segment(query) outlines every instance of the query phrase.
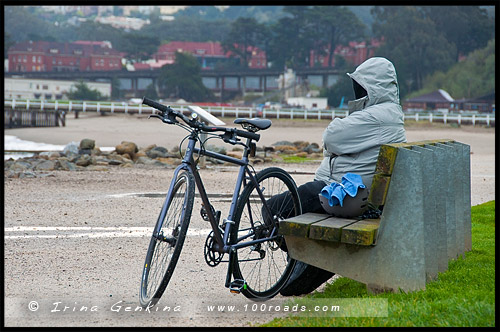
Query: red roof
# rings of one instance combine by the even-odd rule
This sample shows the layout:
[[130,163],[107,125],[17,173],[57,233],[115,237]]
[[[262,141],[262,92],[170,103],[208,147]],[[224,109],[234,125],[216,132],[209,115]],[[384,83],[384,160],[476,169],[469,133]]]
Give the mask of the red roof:
[[73,55],[76,50],[80,51],[85,55],[109,54],[110,55],[120,56],[123,54],[109,47],[102,47],[101,44],[73,43],[66,43],[42,41],[27,41],[25,42],[20,42],[9,48],[9,52],[15,51],[20,52],[33,52],[50,53],[50,50],[57,50],[58,55]]
[[135,70],[146,70],[151,69],[151,66],[149,64],[145,63],[134,63],[133,66]]
[[[226,57],[231,55],[231,52],[224,52],[223,48],[219,42],[191,42],[177,41],[173,41],[166,44],[161,45],[156,53],[158,54],[181,52],[188,52],[193,54],[197,56],[208,57]],[[265,52],[257,47],[248,46],[248,51],[256,52],[254,56],[265,57]]]
[[224,57],[225,53],[222,48],[220,43],[214,42],[189,42],[177,41],[173,41],[166,44],[164,44],[159,47],[157,53],[174,53],[178,51],[181,52],[189,52],[193,54],[201,56],[216,57]]

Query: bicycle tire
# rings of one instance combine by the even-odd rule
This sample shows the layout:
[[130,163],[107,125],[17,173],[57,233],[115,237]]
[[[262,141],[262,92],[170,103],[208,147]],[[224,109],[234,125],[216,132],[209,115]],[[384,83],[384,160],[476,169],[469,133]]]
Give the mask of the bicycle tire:
[[[259,300],[271,298],[277,294],[289,279],[296,261],[289,256],[284,241],[284,237],[280,236],[277,240],[268,241],[254,246],[241,248],[232,254],[233,264],[233,279],[245,280],[245,284],[241,291],[246,297],[255,300]],[[263,203],[257,192],[254,183],[248,183],[245,187],[238,202],[234,220],[235,224],[231,234],[232,243],[237,242],[239,237],[254,233],[250,239],[258,239],[269,234],[276,222],[276,218],[269,218],[265,211]],[[289,174],[281,168],[270,167],[263,170],[256,175],[257,182],[266,197],[266,201],[270,204],[270,197],[280,194],[291,198],[291,209],[283,211],[272,205],[273,211],[279,219],[285,219],[301,214],[301,206],[296,184]],[[276,280],[263,280],[267,276]],[[257,252],[258,257],[254,256]]]
[[172,193],[167,197],[162,208],[162,213],[165,208],[164,219],[161,212],[158,218],[155,228],[155,231],[161,222],[161,228],[158,234],[163,235],[163,238],[168,238],[168,241],[159,240],[154,231],[148,248],[141,281],[140,298],[140,303],[142,307],[153,306],[157,303],[164,292],[172,276],[183,246],[192,213],[195,192],[193,175],[186,171],[182,171],[176,178]]

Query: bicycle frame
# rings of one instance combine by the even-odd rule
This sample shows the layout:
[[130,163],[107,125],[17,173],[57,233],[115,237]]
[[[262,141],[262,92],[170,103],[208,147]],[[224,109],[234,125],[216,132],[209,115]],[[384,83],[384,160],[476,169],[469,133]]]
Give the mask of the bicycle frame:
[[[181,163],[175,170],[166,198],[167,202],[172,193],[178,173],[182,170],[186,170],[192,174],[194,178],[196,186],[206,210],[213,232],[215,243],[214,250],[221,253],[230,253],[226,287],[229,287],[232,269],[232,256],[237,249],[276,239],[277,235],[276,226],[272,231],[269,237],[259,239],[236,244],[237,243],[230,243],[229,237],[232,225],[234,225],[233,217],[234,217],[241,189],[247,184],[245,174],[254,184],[258,194],[263,203],[266,210],[271,215],[271,211],[258,184],[256,177],[253,175],[248,166],[249,161],[248,157],[250,148],[251,139],[247,139],[242,158],[243,159],[239,159],[214,152],[198,149],[195,146],[198,141],[197,135],[199,133],[195,130],[190,134],[185,154]],[[195,153],[238,165],[240,166],[228,216],[225,220],[225,227],[223,236],[218,226],[219,222],[210,207],[211,205],[196,164],[193,157]],[[165,203],[159,217],[163,221],[168,208]],[[155,234],[161,229],[163,223],[157,223]],[[185,206],[182,213],[185,214]],[[239,239],[244,241],[244,238]]]

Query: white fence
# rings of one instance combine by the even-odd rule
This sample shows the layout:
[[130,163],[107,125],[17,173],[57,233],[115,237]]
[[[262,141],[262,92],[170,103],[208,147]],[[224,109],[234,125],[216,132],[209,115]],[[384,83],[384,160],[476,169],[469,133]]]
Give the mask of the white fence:
[[[151,114],[157,112],[153,108],[141,104],[137,105],[129,105],[125,103],[111,102],[67,101],[22,100],[4,99],[4,107],[15,109],[62,110],[69,112],[99,112],[122,113]],[[205,107],[204,108],[212,114],[221,117],[250,117],[300,119],[311,120],[315,119],[319,120],[332,119],[336,117],[344,117],[348,115],[348,111],[344,109],[322,110],[309,110],[293,108],[273,109],[264,109],[260,111],[252,107]],[[495,114],[449,113],[432,113],[417,112],[404,114],[405,119],[421,121],[466,124],[483,124],[489,126],[495,126]],[[188,113],[187,105],[169,104],[173,109]]]

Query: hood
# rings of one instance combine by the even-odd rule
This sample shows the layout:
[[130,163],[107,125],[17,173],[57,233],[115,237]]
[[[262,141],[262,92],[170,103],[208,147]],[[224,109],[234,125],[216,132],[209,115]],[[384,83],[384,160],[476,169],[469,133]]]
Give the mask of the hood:
[[367,60],[357,67],[353,73],[347,75],[353,79],[367,91],[368,97],[363,107],[366,107],[387,102],[391,102],[399,104],[399,89],[396,72],[393,64],[387,59],[380,57],[374,57]]

